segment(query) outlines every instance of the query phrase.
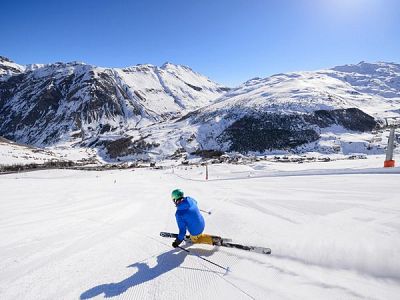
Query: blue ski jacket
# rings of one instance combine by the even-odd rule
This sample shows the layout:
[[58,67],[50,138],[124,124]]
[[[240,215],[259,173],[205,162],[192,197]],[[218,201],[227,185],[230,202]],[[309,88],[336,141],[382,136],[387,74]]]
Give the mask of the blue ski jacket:
[[187,230],[189,231],[190,235],[194,236],[199,235],[202,233],[205,227],[205,223],[204,219],[199,210],[197,206],[197,201],[190,197],[184,197],[183,201],[177,205],[177,210],[175,214],[176,220],[179,228],[179,232],[178,239],[183,240]]

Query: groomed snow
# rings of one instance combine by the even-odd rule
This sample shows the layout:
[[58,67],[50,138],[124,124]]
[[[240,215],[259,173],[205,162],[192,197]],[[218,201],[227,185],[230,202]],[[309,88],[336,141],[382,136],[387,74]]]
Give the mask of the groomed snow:
[[[400,292],[400,211],[399,191],[400,168],[388,169],[379,168],[383,162],[377,159],[300,164],[257,163],[245,166],[236,165],[213,165],[209,167],[210,180],[204,181],[204,167],[183,167],[160,170],[142,169],[100,172],[91,172],[64,170],[41,171],[0,176],[1,197],[0,204],[0,299],[129,299],[397,299]],[[228,273],[187,253],[171,248],[171,240],[159,237],[159,231],[176,231],[173,204],[169,197],[170,191],[178,186],[197,199],[202,209],[211,210],[212,215],[205,215],[207,232],[231,238],[235,241],[272,248],[271,256],[203,245],[189,246],[189,250],[230,269]]]

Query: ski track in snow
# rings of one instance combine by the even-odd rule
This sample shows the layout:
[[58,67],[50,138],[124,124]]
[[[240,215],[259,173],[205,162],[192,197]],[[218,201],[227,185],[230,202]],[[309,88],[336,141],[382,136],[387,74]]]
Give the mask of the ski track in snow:
[[[364,168],[352,168],[356,161],[327,164],[339,166],[317,170],[316,165],[290,167],[286,163],[281,171],[274,167],[220,165],[209,167],[211,180],[204,181],[204,168],[180,168],[160,170],[135,170],[92,172],[61,170],[51,170],[0,176],[1,195],[0,204],[0,299],[170,299],[396,299],[400,293],[400,204],[396,196],[399,192],[399,168],[384,171],[376,169],[373,162],[363,162]],[[272,248],[272,255],[261,255],[235,249],[197,245],[186,247],[190,251],[230,269],[229,273],[190,254],[171,247],[172,239],[160,238],[159,231],[176,232],[174,207],[169,198],[170,191],[178,186],[198,200],[201,208],[213,211],[211,215],[205,214],[207,232],[230,238],[235,242]]]

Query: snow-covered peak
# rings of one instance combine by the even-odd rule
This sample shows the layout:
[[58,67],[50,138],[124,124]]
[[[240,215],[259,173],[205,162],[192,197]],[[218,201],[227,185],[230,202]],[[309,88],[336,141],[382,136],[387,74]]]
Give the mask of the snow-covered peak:
[[17,64],[8,58],[3,56],[0,56],[0,76],[7,75],[11,75],[18,74],[24,71],[25,70],[25,66]]
[[70,63],[61,63],[57,62],[57,63],[41,65],[41,66],[35,65],[37,66],[33,68],[29,68],[35,78],[42,78],[51,76],[53,80],[54,79],[60,79],[66,76],[73,74],[77,75],[86,73],[94,69],[94,66],[81,63],[72,62]]
[[203,75],[197,72],[196,72],[189,67],[184,65],[173,64],[169,62],[165,62],[160,68],[160,69],[172,74],[183,79],[187,79],[189,81],[194,79],[197,80],[200,78],[204,81],[209,83],[212,82],[212,81]]
[[384,62],[369,63],[363,61],[357,64],[351,64],[340,66],[335,66],[332,70],[341,72],[357,74],[362,74],[372,76],[389,75],[391,76],[395,74],[400,74],[400,64]]
[[253,78],[252,78],[243,83],[241,86],[253,86],[262,82],[263,80],[263,79],[259,77],[255,77]]
[[186,72],[191,72],[193,73],[200,74],[194,71],[188,66],[183,65],[175,64],[169,62],[165,62],[160,68],[164,70],[167,70],[171,72],[179,72],[179,70]]
[[349,84],[358,92],[371,94],[388,98],[400,98],[400,64],[383,62],[373,63],[361,62],[356,65],[345,65],[336,67],[326,72],[330,76],[337,78]]
[[26,65],[26,71],[32,71],[37,70],[43,68],[57,68],[61,67],[61,68],[70,66],[87,65],[85,63],[77,61],[73,61],[71,62],[66,62],[68,63],[60,62],[51,63],[41,64],[30,64]]
[[24,70],[28,71],[32,71],[42,68],[46,66],[46,64],[28,64],[27,66],[26,64],[26,69]]
[[150,64],[138,64],[133,66],[122,68],[123,69],[115,68],[117,70],[121,70],[127,73],[132,72],[142,72],[144,73],[149,72],[157,68],[157,66]]
[[15,63],[13,61],[6,57],[0,55],[0,63]]
[[113,69],[121,80],[124,82],[126,89],[140,98],[146,99],[147,104],[151,110],[156,111],[162,114],[171,113],[180,113],[201,107],[210,103],[225,93],[226,89],[222,86],[202,75],[185,66],[166,63],[160,67],[149,64],[143,64],[121,69],[115,68]]

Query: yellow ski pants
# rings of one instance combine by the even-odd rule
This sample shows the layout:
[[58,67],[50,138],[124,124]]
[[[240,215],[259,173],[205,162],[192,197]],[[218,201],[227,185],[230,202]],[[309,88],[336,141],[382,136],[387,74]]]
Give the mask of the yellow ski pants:
[[212,245],[213,243],[212,237],[210,235],[206,234],[199,234],[201,235],[193,236],[191,235],[190,237],[192,242],[196,244],[196,243],[201,244],[207,244]]

